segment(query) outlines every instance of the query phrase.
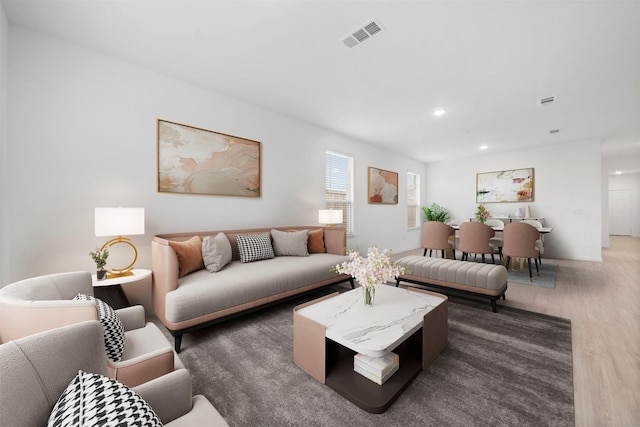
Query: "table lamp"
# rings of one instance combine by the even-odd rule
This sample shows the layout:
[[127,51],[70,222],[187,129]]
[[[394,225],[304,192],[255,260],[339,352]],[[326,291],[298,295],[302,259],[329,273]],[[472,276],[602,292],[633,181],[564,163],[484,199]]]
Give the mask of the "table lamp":
[[118,207],[116,208],[95,208],[95,234],[97,237],[108,236],[118,236],[102,244],[100,251],[119,243],[127,244],[133,249],[134,253],[133,261],[126,267],[119,269],[107,269],[107,278],[113,278],[133,275],[132,270],[138,255],[137,250],[129,238],[123,237],[123,235],[143,235],[145,231],[144,208],[128,208]]
[[335,224],[343,224],[343,211],[339,209],[320,209],[318,215],[318,222],[321,224],[325,224],[329,226],[333,226]]

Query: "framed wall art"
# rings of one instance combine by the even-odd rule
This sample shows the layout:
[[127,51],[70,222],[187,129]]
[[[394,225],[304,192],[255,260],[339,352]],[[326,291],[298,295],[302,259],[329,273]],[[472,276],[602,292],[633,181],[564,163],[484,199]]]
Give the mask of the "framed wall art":
[[157,191],[164,193],[180,193],[206,195],[261,197],[261,143],[256,141],[168,121],[157,119]]
[[398,204],[398,173],[372,167],[368,167],[368,202],[372,204]]
[[525,168],[523,169],[516,169],[482,173],[478,173],[476,183],[476,203],[523,202],[532,202],[534,199],[534,168]]

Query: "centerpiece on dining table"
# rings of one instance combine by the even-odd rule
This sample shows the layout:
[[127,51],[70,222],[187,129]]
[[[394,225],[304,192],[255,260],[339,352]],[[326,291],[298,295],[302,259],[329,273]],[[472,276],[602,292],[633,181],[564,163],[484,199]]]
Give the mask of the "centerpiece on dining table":
[[377,286],[384,283],[388,280],[394,280],[397,276],[406,272],[405,268],[398,265],[391,260],[392,251],[388,249],[380,252],[375,244],[368,248],[366,257],[361,256],[357,251],[351,250],[347,250],[347,254],[350,258],[350,261],[345,261],[332,267],[331,270],[338,273],[351,275],[359,283],[363,290],[363,298],[366,306],[372,306],[375,296],[375,290]]

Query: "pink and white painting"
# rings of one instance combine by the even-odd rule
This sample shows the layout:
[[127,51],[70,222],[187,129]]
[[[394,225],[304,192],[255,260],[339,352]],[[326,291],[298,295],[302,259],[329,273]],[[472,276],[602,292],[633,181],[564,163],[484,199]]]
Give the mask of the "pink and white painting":
[[158,119],[157,124],[157,192],[254,197],[261,197],[260,159],[261,149],[260,142]]

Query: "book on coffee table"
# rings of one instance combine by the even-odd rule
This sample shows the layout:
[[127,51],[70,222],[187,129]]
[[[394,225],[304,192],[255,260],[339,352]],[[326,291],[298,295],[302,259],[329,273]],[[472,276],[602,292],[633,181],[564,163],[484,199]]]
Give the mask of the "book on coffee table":
[[354,356],[354,371],[381,385],[384,382],[399,369],[399,356],[394,353],[390,353],[382,357],[371,357],[359,353]]

